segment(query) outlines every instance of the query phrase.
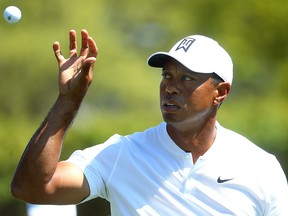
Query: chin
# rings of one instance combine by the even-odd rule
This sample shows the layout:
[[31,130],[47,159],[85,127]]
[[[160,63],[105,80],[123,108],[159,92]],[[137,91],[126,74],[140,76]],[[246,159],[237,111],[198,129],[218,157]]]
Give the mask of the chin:
[[173,124],[177,123],[181,123],[182,121],[181,119],[177,118],[177,116],[170,114],[163,114],[162,117],[164,121],[168,124],[172,124],[175,123]]

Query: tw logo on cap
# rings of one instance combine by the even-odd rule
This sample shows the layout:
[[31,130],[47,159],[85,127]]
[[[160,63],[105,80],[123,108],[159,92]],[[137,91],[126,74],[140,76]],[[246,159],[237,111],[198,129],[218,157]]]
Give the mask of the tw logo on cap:
[[192,38],[184,38],[180,43],[176,49],[175,51],[182,49],[186,52],[188,51],[190,47],[196,39]]

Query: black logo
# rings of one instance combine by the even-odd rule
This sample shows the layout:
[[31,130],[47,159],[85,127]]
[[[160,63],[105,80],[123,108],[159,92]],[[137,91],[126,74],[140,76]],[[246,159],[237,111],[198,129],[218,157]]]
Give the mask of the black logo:
[[223,183],[228,181],[233,180],[233,178],[225,179],[221,179],[221,176],[219,176],[217,180],[218,183]]
[[194,38],[187,38],[183,39],[176,49],[175,51],[182,49],[186,52],[188,51],[188,50],[195,40]]

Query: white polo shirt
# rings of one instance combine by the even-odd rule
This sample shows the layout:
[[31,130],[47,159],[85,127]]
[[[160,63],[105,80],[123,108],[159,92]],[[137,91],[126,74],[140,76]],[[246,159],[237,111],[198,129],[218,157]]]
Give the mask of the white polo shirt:
[[110,202],[112,215],[133,215],[174,216],[195,215],[199,216],[212,215],[288,215],[288,189],[286,177],[279,163],[274,156],[261,149],[244,137],[236,133],[226,129],[217,124],[217,136],[211,148],[193,164],[192,155],[185,152],[175,144],[168,134],[166,128],[166,122],[142,132],[138,132],[127,136],[114,135],[103,144],[96,145],[81,151],[74,152],[68,161],[81,168],[87,178],[90,188],[90,195],[84,202],[99,196],[106,199]]

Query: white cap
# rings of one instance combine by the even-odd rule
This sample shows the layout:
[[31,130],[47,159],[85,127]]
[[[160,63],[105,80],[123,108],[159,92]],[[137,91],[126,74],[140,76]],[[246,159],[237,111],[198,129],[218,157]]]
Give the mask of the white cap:
[[214,40],[210,38],[204,36],[198,35],[192,35],[182,39],[173,46],[169,52],[157,52],[151,55],[148,59],[148,65],[155,67],[162,67],[168,58],[172,58],[176,60],[193,72],[204,73],[216,73],[220,77],[226,82],[232,84],[233,76],[233,64],[231,58],[227,52]]

